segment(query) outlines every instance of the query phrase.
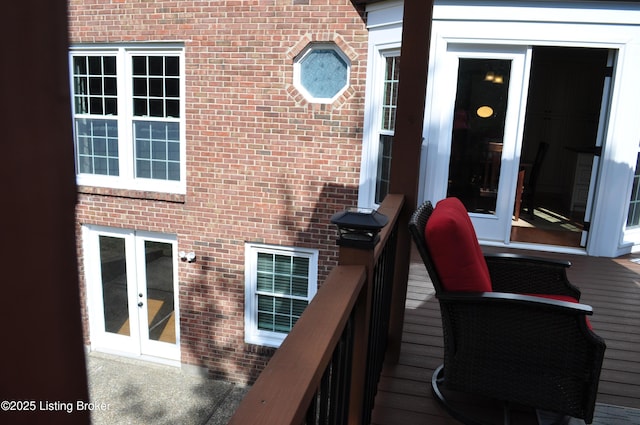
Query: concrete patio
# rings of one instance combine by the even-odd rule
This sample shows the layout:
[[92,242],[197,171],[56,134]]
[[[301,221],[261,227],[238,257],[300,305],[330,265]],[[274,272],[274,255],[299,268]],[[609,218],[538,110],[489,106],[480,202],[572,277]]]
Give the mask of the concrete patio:
[[90,397],[90,401],[105,408],[92,410],[91,414],[92,424],[99,425],[112,425],[116,424],[145,425],[149,424],[166,425],[180,424],[189,425],[222,425],[227,423],[248,388],[187,374],[175,367],[156,364],[138,360],[93,352],[86,355]]

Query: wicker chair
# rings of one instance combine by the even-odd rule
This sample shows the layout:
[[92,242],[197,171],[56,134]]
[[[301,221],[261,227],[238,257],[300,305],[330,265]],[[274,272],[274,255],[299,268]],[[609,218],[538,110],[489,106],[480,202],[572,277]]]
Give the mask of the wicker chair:
[[[468,260],[475,254],[463,256],[463,250],[481,252],[466,209],[455,197],[437,204],[435,211],[430,202],[425,202],[414,213],[408,226],[434,286],[440,306],[444,338],[444,362],[432,375],[432,388],[434,395],[453,417],[467,424],[481,423],[466,416],[448,402],[443,390],[486,396],[494,399],[532,407],[541,411],[583,419],[587,424],[592,422],[601,367],[606,347],[605,342],[593,332],[586,316],[592,314],[592,307],[578,303],[580,291],[567,280],[566,270],[571,263],[509,254],[481,256],[489,275],[491,289],[477,292],[467,288],[464,292],[444,289],[442,268],[455,265],[458,257]],[[442,242],[427,225],[445,201],[451,204],[451,199],[456,201],[463,212],[444,211],[439,215],[450,217],[449,222],[460,229],[446,229],[449,240]],[[460,230],[470,234],[474,243],[467,247],[465,238],[456,233]],[[505,407],[505,423],[510,411]],[[469,269],[465,262],[458,269]]]

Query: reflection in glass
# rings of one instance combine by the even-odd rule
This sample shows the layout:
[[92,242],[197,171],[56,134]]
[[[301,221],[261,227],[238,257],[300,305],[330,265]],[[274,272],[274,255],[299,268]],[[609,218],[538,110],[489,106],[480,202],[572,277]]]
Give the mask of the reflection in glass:
[[[469,212],[495,214],[500,171],[511,61],[492,59],[474,59],[460,58],[459,63],[458,80],[455,104],[447,196],[459,197]],[[485,113],[491,109],[491,114]]]
[[149,339],[176,344],[174,300],[173,263],[173,257],[172,244],[168,243],[149,241],[145,241],[145,253],[147,296],[147,306]]
[[105,323],[105,331],[130,336],[127,288],[126,259],[125,252],[125,240],[122,238],[103,236],[99,236],[99,242],[101,273],[103,297],[103,307]]

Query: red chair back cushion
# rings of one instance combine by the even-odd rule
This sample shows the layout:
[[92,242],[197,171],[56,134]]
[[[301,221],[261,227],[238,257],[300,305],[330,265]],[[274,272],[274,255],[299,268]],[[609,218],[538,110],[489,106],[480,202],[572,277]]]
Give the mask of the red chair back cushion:
[[488,292],[492,291],[491,281],[487,265],[477,240],[476,234],[466,209],[460,200],[456,198],[447,198],[438,202],[427,223],[425,230],[425,241],[445,291]]

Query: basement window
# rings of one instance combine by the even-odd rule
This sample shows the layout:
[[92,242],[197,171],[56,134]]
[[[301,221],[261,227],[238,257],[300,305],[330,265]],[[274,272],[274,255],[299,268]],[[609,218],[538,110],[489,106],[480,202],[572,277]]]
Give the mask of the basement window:
[[278,347],[293,327],[317,291],[317,274],[318,250],[247,243],[245,247],[245,343],[274,347]]

